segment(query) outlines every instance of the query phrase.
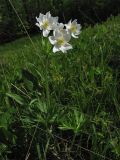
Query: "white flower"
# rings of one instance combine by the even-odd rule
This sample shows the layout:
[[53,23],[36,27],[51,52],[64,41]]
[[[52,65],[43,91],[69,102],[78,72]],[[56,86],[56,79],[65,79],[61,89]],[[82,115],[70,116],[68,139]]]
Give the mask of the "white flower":
[[64,25],[66,26],[66,30],[71,33],[71,36],[75,38],[78,38],[78,34],[79,35],[81,31],[80,32],[81,26],[81,25],[77,23],[77,22],[76,18],[72,23],[71,20],[67,23],[69,24]]
[[67,50],[72,49],[72,45],[68,43],[70,41],[71,37],[71,36],[66,30],[61,28],[60,30],[54,30],[53,35],[54,36],[50,36],[49,39],[50,43],[54,45],[53,50],[54,53],[59,51],[63,51],[61,52],[65,53],[67,52]]
[[43,36],[46,37],[47,37],[51,30],[53,30],[57,27],[58,21],[58,17],[52,17],[49,11],[48,13],[47,11],[46,15],[40,13],[39,17],[38,18],[36,17],[37,22],[36,25],[41,29],[39,30],[43,30]]
[[65,25],[62,23],[58,23],[55,29],[56,30],[63,30],[63,29]]

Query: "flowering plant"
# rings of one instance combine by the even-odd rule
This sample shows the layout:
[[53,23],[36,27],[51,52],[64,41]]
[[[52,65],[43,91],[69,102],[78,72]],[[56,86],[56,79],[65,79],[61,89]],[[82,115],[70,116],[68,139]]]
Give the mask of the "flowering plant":
[[[51,12],[47,12],[45,15],[40,13],[38,18],[37,16],[36,18],[37,22],[36,24],[40,29],[41,30],[43,31],[43,36],[48,38],[51,44],[54,45],[53,50],[54,53],[59,51],[63,51],[61,52],[66,53],[69,49],[73,49],[72,45],[68,43],[70,41],[71,37],[76,38],[78,38],[78,35],[82,32],[80,31],[81,29],[81,25],[77,23],[77,21],[76,19],[73,21],[70,20],[68,23],[68,24],[59,23],[58,21],[58,17],[52,17],[50,13]],[[51,30],[52,32],[53,30],[53,36],[49,36],[49,38],[48,36]]]

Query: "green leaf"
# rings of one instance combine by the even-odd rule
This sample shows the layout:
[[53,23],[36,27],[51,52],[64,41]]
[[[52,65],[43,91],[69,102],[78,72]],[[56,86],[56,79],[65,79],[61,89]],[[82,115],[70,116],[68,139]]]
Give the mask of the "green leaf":
[[14,100],[21,105],[25,104],[24,103],[24,101],[19,95],[11,93],[6,93],[7,96]]
[[39,110],[44,113],[47,113],[47,106],[45,102],[39,101],[37,104]]

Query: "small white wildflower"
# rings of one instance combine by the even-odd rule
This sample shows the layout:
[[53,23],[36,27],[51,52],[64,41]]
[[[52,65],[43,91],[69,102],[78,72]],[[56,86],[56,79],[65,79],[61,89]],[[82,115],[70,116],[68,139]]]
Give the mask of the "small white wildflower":
[[58,21],[58,17],[52,17],[50,13],[51,12],[47,12],[45,15],[40,13],[38,18],[36,17],[37,22],[36,25],[41,29],[39,30],[43,30],[43,36],[46,37],[47,37],[51,30],[53,30],[57,27]]
[[65,29],[59,28],[59,31],[58,29],[54,30],[53,35],[54,36],[50,36],[49,39],[50,43],[54,45],[53,50],[54,53],[59,51],[63,51],[61,52],[65,53],[68,51],[66,50],[72,49],[72,45],[68,43],[70,41],[71,37],[71,36]]
[[66,28],[67,31],[70,32],[72,37],[77,38],[79,37],[77,36],[81,33],[80,28],[81,30],[81,25],[77,23],[77,22],[76,18],[72,23],[71,20],[67,23],[69,24],[65,24]]

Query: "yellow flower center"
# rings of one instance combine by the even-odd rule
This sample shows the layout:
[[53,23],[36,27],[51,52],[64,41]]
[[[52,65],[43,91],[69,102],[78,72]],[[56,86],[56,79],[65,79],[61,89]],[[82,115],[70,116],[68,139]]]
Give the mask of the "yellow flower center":
[[77,26],[72,24],[70,30],[70,31],[74,33],[75,31],[76,33],[77,27]]
[[43,27],[45,29],[47,29],[49,25],[49,23],[47,19],[45,22],[44,20]]
[[63,45],[65,41],[64,42],[64,38],[61,38],[57,40],[57,44],[58,46],[62,46]]

